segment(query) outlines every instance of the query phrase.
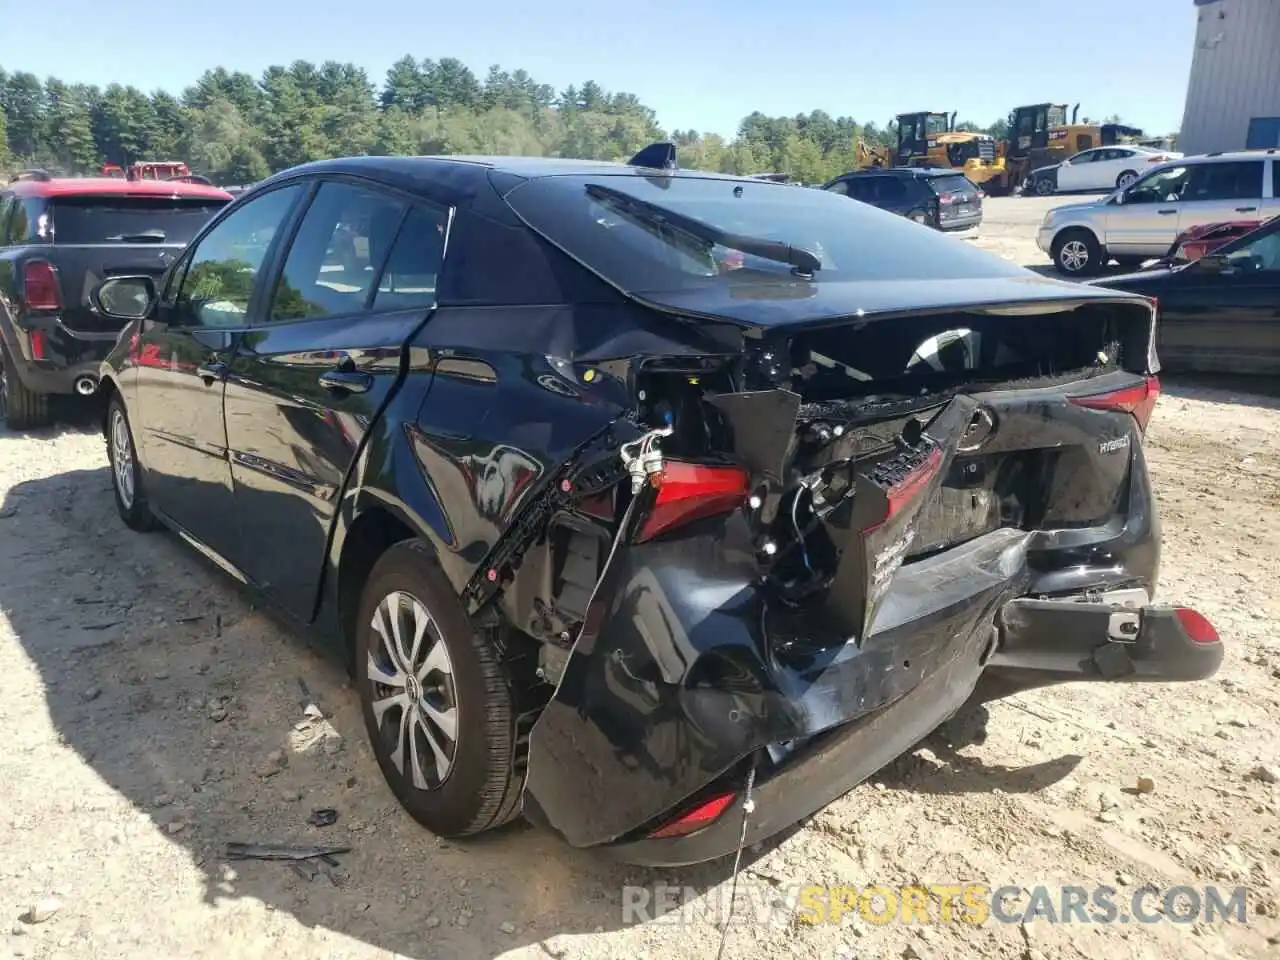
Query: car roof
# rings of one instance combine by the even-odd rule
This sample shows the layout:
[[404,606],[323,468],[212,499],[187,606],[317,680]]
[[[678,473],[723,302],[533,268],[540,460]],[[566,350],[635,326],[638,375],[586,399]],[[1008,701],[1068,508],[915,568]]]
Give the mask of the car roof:
[[887,167],[883,168],[866,168],[849,172],[836,179],[847,179],[851,177],[893,174],[903,176],[930,178],[951,175],[965,176],[963,170],[938,167]]
[[181,181],[147,180],[130,180],[107,177],[82,177],[76,178],[20,179],[10,183],[4,189],[19,197],[104,196],[158,197],[231,200],[231,195],[222,189],[208,185]]
[[1247,160],[1258,160],[1278,154],[1276,147],[1263,150],[1256,150],[1221,152],[1187,156],[1171,162],[1176,165],[1184,165],[1188,163],[1201,163],[1224,162]]

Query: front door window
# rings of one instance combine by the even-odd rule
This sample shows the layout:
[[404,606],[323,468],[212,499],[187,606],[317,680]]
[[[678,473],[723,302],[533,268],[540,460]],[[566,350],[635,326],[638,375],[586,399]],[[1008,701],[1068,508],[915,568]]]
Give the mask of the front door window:
[[279,230],[285,222],[303,188],[299,183],[270,192],[252,200],[230,214],[200,239],[188,259],[173,308],[171,321],[175,326],[233,328],[246,326],[250,302],[258,273]]

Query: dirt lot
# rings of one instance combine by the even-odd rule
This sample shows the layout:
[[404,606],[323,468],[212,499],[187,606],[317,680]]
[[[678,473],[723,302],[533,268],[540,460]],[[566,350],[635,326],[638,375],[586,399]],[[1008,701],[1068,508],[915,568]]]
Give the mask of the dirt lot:
[[[528,958],[713,958],[720,934],[707,915],[727,894],[727,864],[666,875],[616,867],[521,825],[468,844],[438,842],[399,811],[366,746],[355,697],[338,669],[315,655],[169,535],[129,535],[115,516],[101,440],[82,416],[55,430],[21,437],[0,432],[0,743],[0,956],[91,958]],[[883,958],[1262,957],[1280,952],[1280,786],[1264,780],[1280,763],[1280,640],[1280,402],[1230,388],[1171,383],[1159,403],[1146,445],[1165,521],[1162,598],[1189,601],[1212,617],[1228,643],[1228,662],[1212,682],[1178,687],[1074,686],[1020,696],[954,721],[921,750],[897,762],[781,843],[750,852],[741,882],[745,895],[724,954],[729,957]],[[810,927],[783,903],[769,919],[754,917],[793,884],[961,884],[1117,886],[1121,911],[1142,884],[1248,886],[1250,923],[1087,924],[879,925],[858,919]],[[348,843],[337,885],[322,875],[310,883],[281,864],[222,860],[226,841]],[[985,245],[1024,264],[1046,263],[1028,239],[1048,203],[1036,200],[989,200]],[[623,923],[622,885],[677,883],[703,890],[686,925]],[[19,919],[29,906],[54,896],[61,909],[40,924]],[[337,808],[336,826],[307,826],[311,810]],[[1153,792],[1133,790],[1141,776],[1152,779]],[[307,719],[309,701],[329,718]]]

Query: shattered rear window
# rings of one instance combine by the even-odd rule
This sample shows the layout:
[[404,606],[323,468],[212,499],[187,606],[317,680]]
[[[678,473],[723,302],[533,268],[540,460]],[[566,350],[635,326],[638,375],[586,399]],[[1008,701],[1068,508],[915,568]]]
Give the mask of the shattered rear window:
[[588,185],[599,185],[732,234],[788,244],[813,252],[822,264],[813,281],[956,279],[1021,275],[1021,270],[997,257],[893,215],[827,191],[761,182],[705,178],[610,174],[548,177],[526,181],[505,197],[517,214],[534,230],[624,291],[648,294],[696,288],[711,284],[786,282],[791,279],[791,265],[697,238],[644,213],[589,195]]

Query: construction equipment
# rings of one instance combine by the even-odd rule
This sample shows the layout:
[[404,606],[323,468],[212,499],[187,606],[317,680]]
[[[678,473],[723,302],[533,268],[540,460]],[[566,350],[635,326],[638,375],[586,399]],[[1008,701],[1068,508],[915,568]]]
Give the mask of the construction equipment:
[[171,180],[192,176],[192,171],[186,163],[181,161],[136,161],[123,166],[113,163],[105,163],[101,171],[103,176],[126,179],[131,181],[144,180]]
[[975,184],[983,184],[997,174],[995,167],[998,152],[995,140],[990,135],[955,129],[956,112],[916,112],[900,114],[895,118],[898,131],[897,164],[901,166],[919,166],[949,168],[962,172]]
[[893,165],[888,149],[884,146],[871,144],[861,138],[856,138],[855,143],[855,169],[889,167]]
[[1039,168],[1056,164],[1078,152],[1100,146],[1135,142],[1144,135],[1141,129],[1118,123],[1077,122],[1080,104],[1075,104],[1068,119],[1068,105],[1060,103],[1042,103],[1017,107],[1009,114],[1007,138],[1001,146],[997,160],[998,173],[991,177],[989,193],[1011,193],[1023,186],[1029,173]]

